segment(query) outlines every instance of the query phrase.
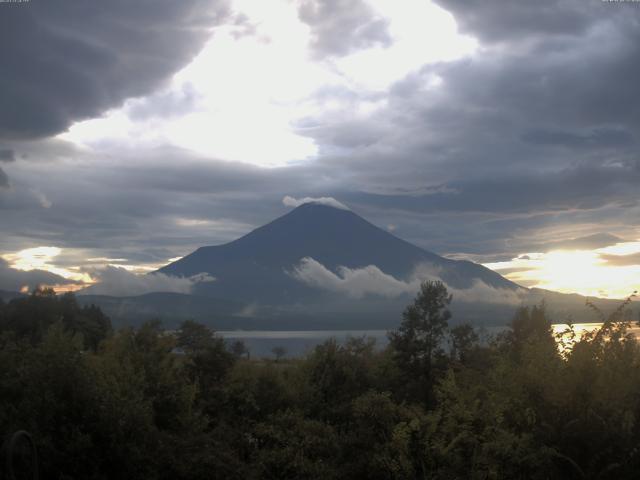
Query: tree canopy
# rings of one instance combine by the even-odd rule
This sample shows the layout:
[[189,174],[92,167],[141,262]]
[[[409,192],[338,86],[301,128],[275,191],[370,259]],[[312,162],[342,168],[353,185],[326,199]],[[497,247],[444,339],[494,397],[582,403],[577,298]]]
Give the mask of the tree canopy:
[[42,478],[89,479],[354,479],[460,478],[481,479],[617,479],[636,478],[640,463],[640,347],[629,330],[632,321],[620,311],[604,319],[606,331],[587,334],[565,349],[556,347],[548,313],[543,306],[517,309],[510,329],[482,343],[471,325],[448,326],[451,297],[442,283],[424,283],[386,347],[366,338],[329,339],[302,358],[250,359],[206,326],[187,320],[176,333],[165,331],[157,320],[112,332],[104,315],[95,307],[80,307],[71,295],[57,296],[47,290],[0,306],[0,432],[30,431],[38,448]]

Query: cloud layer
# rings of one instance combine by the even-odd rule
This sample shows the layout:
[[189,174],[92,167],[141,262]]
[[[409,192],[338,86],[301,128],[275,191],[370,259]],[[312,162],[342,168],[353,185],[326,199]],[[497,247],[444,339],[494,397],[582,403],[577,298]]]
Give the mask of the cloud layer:
[[0,162],[6,162],[6,163],[15,161],[15,153],[13,150],[9,149],[0,149]]
[[297,207],[304,204],[309,203],[320,204],[330,206],[336,208],[346,210],[350,209],[345,205],[334,198],[330,197],[306,197],[297,199],[293,197],[289,196],[285,196],[282,200],[283,205],[291,207]]
[[[291,275],[298,280],[310,286],[344,295],[358,300],[369,295],[375,295],[390,298],[394,298],[404,295],[414,296],[418,292],[421,282],[428,280],[441,280],[432,267],[425,265],[418,266],[409,280],[400,280],[382,271],[374,265],[353,269],[342,266],[337,268],[337,274],[330,270],[313,258],[305,257],[293,268]],[[522,303],[526,290],[518,291],[493,288],[477,279],[471,288],[465,289],[456,289],[447,285],[449,292],[453,294],[455,300],[466,302],[473,302],[516,305]]]
[[387,46],[393,41],[388,31],[388,20],[380,16],[366,1],[360,0],[299,0],[298,5],[299,18],[311,28],[312,36],[310,48],[315,58],[322,58],[326,56],[343,56],[354,51],[375,46]]
[[144,275],[138,275],[130,272],[123,268],[109,266],[93,272],[98,283],[83,291],[82,294],[88,294],[118,296],[136,296],[156,292],[165,292],[189,294],[194,285],[200,282],[214,281],[215,279],[205,274],[201,274],[187,278],[170,276],[160,273],[155,273]]

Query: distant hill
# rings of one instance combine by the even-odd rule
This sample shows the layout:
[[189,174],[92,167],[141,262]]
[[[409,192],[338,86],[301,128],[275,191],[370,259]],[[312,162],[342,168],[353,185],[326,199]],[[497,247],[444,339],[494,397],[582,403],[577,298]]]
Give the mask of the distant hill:
[[114,322],[116,326],[125,324],[136,325],[151,319],[159,319],[163,320],[167,328],[175,327],[180,321],[193,318],[210,323],[218,324],[222,320],[236,318],[243,308],[242,304],[230,301],[176,293],[158,292],[138,296],[120,297],[101,295],[79,295],[77,298],[82,305],[98,305]]
[[25,296],[24,294],[17,292],[10,291],[0,290],[0,297],[3,301],[7,302],[15,298],[20,298]]

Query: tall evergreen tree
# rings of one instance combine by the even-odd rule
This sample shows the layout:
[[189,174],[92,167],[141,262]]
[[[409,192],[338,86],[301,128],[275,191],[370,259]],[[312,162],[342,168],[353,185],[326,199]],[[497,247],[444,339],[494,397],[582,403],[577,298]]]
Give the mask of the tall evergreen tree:
[[420,289],[413,303],[406,308],[403,314],[403,320],[398,330],[394,331],[389,334],[390,345],[393,350],[395,360],[406,377],[408,387],[411,395],[416,395],[430,401],[434,375],[434,368],[439,359],[443,357],[442,345],[451,315],[448,307],[452,300],[452,296],[448,292],[445,285],[440,281],[426,281],[421,284]]

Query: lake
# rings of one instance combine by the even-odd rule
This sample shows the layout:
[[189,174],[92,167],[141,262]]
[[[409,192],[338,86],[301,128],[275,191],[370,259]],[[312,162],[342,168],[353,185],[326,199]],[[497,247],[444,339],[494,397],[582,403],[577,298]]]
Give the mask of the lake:
[[331,338],[335,338],[339,343],[343,343],[350,337],[367,337],[376,339],[376,344],[380,349],[387,345],[386,330],[325,330],[321,331],[217,331],[220,335],[230,342],[241,340],[245,343],[253,357],[273,357],[272,349],[276,347],[285,347],[287,357],[298,357],[306,354],[318,345]]
[[[382,349],[388,344],[387,330],[321,330],[299,331],[221,331],[217,332],[229,342],[241,340],[246,344],[252,357],[274,357],[272,350],[276,347],[283,347],[286,351],[286,357],[300,357],[311,351],[316,346],[331,338],[335,338],[338,343],[343,343],[350,337],[366,337],[375,339],[377,348]],[[575,323],[574,328],[578,340],[585,333],[600,327],[601,323]],[[491,336],[503,331],[506,327],[482,327],[477,330],[482,340],[485,340]],[[640,328],[634,322],[629,330],[636,338],[640,338]],[[560,333],[567,328],[567,324],[553,324],[553,333]]]
[[[376,347],[380,349],[384,348],[388,342],[387,334],[389,330],[321,330],[299,331],[218,331],[217,333],[230,343],[237,340],[243,341],[253,357],[274,357],[272,350],[276,347],[285,347],[287,357],[297,357],[305,355],[318,345],[331,338],[335,338],[338,343],[343,343],[349,338],[367,337],[376,339]],[[482,338],[486,338],[489,334],[500,332],[505,327],[483,327],[477,330]]]

